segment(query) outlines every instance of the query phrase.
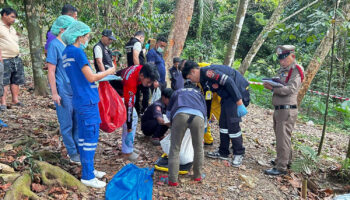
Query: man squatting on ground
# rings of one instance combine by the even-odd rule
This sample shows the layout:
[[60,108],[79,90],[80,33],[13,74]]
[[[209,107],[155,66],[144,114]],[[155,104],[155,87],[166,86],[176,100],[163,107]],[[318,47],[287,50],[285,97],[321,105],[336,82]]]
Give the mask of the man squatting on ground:
[[247,114],[247,111],[244,103],[249,104],[249,93],[248,89],[249,83],[239,72],[227,66],[221,65],[211,65],[207,67],[199,68],[198,64],[192,61],[187,61],[182,71],[184,79],[189,79],[194,83],[199,83],[204,87],[208,87],[212,92],[216,92],[221,98],[221,111],[219,123],[220,129],[220,145],[218,151],[208,152],[207,156],[211,158],[218,158],[227,160],[230,153],[229,148],[230,140],[231,138],[234,157],[232,163],[233,166],[240,166],[242,162],[245,151],[243,144],[242,132],[239,124],[241,121],[241,117]]
[[194,84],[189,82],[185,84],[185,88],[179,89],[174,92],[167,108],[167,115],[171,123],[171,142],[169,156],[169,180],[168,184],[171,186],[178,186],[179,160],[179,154],[183,138],[187,129],[190,129],[192,139],[192,143],[194,151],[193,171],[194,173],[194,181],[201,181],[202,177],[202,173],[201,172],[204,158],[203,141],[207,113],[206,112],[206,105],[204,97]]
[[142,116],[141,121],[141,129],[146,136],[152,136],[152,144],[156,146],[160,146],[160,141],[164,136],[168,129],[170,125],[170,123],[165,123],[163,116],[164,113],[165,115],[166,108],[173,93],[173,90],[170,88],[166,88],[162,90],[160,99],[156,101],[148,107]]
[[273,126],[276,137],[276,146],[277,158],[270,162],[276,167],[266,170],[265,173],[269,175],[277,175],[286,174],[287,167],[292,163],[292,155],[291,136],[297,117],[298,112],[297,105],[297,98],[298,92],[301,87],[304,76],[304,71],[303,67],[296,64],[294,52],[296,48],[292,45],[283,45],[276,48],[279,61],[281,67],[278,72],[279,79],[284,86],[280,87],[272,87],[269,83],[264,83],[264,87],[272,91],[273,92],[272,103],[274,105],[275,109],[273,117]]

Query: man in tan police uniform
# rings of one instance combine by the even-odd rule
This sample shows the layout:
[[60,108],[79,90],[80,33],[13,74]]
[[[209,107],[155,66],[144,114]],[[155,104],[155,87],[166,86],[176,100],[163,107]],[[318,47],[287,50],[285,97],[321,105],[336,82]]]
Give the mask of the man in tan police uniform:
[[286,174],[287,166],[292,162],[292,157],[291,134],[296,121],[298,112],[297,105],[297,96],[304,77],[303,73],[304,71],[302,67],[296,64],[294,51],[295,47],[292,45],[280,45],[276,49],[281,68],[278,70],[278,76],[281,82],[285,86],[279,87],[272,87],[269,83],[264,83],[264,87],[272,91],[273,92],[272,103],[275,108],[273,119],[274,130],[276,137],[276,144],[277,158],[271,162],[275,167],[271,169],[265,170],[265,174],[272,175],[277,175]]
[[9,84],[12,95],[12,105],[17,106],[24,106],[18,99],[19,91],[19,85],[25,84],[24,70],[21,58],[19,58],[19,38],[17,33],[13,26],[14,22],[17,17],[17,13],[14,9],[10,8],[4,8],[1,10],[0,31],[0,62],[2,62],[4,67],[3,79],[4,91],[3,97],[1,99],[0,111],[6,110],[6,96],[9,89]]

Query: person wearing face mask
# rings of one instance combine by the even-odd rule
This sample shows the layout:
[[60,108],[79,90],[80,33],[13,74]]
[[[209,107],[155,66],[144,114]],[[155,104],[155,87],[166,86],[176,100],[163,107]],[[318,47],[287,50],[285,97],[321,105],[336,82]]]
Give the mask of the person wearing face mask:
[[70,24],[75,21],[72,17],[66,15],[62,15],[56,19],[52,26],[50,32],[57,37],[53,40],[52,40],[48,48],[46,61],[48,66],[48,79],[50,86],[52,94],[52,99],[55,103],[58,121],[60,125],[60,130],[64,144],[71,162],[80,164],[80,157],[78,149],[78,144],[77,113],[73,111],[72,98],[73,93],[71,88],[69,79],[63,67],[62,58],[62,53],[67,45],[62,41],[61,35]]
[[166,78],[165,62],[163,58],[163,53],[167,45],[167,39],[163,36],[159,36],[157,39],[155,47],[150,50],[149,51],[146,56],[148,64],[149,63],[151,63],[156,65],[160,76],[158,81],[160,84],[161,88],[166,88],[166,85],[165,76]]
[[292,155],[291,136],[297,117],[298,112],[297,105],[297,98],[298,92],[301,87],[304,76],[304,71],[303,67],[297,64],[295,60],[295,46],[291,45],[281,45],[276,48],[279,61],[281,67],[278,72],[278,78],[283,86],[279,87],[274,87],[264,81],[264,87],[273,92],[272,103],[274,105],[275,109],[273,117],[273,126],[276,137],[276,146],[277,158],[270,163],[275,167],[264,171],[266,175],[283,175],[287,173],[287,169],[290,165],[292,161]]
[[99,97],[97,86],[95,82],[107,76],[115,73],[116,68],[112,67],[100,73],[94,74],[88,60],[84,50],[88,45],[90,27],[79,21],[75,21],[70,25],[62,35],[62,40],[67,46],[62,54],[63,66],[69,79],[73,93],[73,108],[76,113],[77,111],[79,137],[78,142],[81,163],[82,165],[82,175],[81,182],[88,186],[96,188],[102,188],[106,186],[106,183],[97,179],[98,178],[102,178],[106,173],[94,169],[94,157],[99,135],[99,126],[101,122],[98,105]]
[[[145,33],[142,31],[137,31],[134,35],[125,46],[125,48],[127,56],[127,61],[128,67],[135,65],[143,65],[145,61],[144,52],[142,49],[142,45],[144,42],[145,37]],[[149,88],[139,85],[137,90],[135,103],[135,107],[136,111],[139,115],[143,113],[148,106],[149,98]],[[142,106],[140,105],[141,93],[142,95]]]

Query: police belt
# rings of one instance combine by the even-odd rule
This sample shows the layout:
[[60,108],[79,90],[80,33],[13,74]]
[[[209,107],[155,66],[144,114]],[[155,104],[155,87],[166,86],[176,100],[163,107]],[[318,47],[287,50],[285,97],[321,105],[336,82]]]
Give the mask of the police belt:
[[286,109],[297,109],[297,105],[278,105],[280,106],[275,106],[275,110]]

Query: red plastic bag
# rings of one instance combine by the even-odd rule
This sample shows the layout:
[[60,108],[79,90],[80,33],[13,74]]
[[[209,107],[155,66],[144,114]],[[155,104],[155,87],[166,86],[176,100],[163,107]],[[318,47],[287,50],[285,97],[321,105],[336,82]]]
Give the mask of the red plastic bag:
[[100,101],[98,105],[101,119],[100,129],[106,132],[110,133],[114,131],[125,123],[126,119],[126,109],[121,97],[118,94],[113,88],[107,81],[104,81],[99,83],[99,87],[98,89],[99,93]]

